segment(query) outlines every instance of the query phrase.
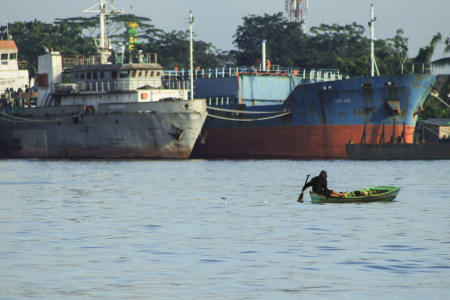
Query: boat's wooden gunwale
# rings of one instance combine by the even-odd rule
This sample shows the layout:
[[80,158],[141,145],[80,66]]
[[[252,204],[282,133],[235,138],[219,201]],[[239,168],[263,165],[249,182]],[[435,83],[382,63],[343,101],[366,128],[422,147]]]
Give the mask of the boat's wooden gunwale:
[[378,202],[387,201],[393,201],[397,195],[400,189],[393,187],[380,187],[382,186],[361,190],[362,191],[383,191],[385,192],[375,194],[358,196],[339,198],[333,197],[329,197],[311,192],[310,193],[312,203],[362,203],[373,202],[380,201]]

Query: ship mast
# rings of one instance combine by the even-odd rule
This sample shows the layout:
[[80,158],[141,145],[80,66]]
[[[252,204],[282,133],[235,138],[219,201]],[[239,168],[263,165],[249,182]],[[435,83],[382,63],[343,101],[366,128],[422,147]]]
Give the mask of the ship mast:
[[190,16],[189,20],[190,26],[190,98],[191,100],[194,98],[193,92],[194,94],[193,85],[193,30],[194,18],[192,14],[192,11],[190,11]]
[[377,76],[379,76],[379,73],[375,58],[374,51],[374,40],[375,42],[374,33],[374,24],[376,20],[376,19],[374,16],[374,7],[372,3],[371,6],[371,19],[369,25],[370,23],[371,29],[371,51],[370,55],[371,59],[371,77],[374,77],[375,69],[377,73]]
[[6,33],[7,31],[6,36],[6,40],[10,40],[11,38],[10,39],[9,28],[9,24],[7,20],[6,23]]
[[108,3],[104,0],[99,0],[98,6],[100,10],[94,10],[97,4],[81,12],[90,13],[99,13],[99,19],[100,37],[98,42],[96,42],[98,53],[100,57],[100,64],[106,64],[107,60],[110,55],[110,47],[109,40],[107,36],[106,25],[106,15],[112,15],[116,13],[121,13],[125,12],[116,8],[111,4],[113,3]]

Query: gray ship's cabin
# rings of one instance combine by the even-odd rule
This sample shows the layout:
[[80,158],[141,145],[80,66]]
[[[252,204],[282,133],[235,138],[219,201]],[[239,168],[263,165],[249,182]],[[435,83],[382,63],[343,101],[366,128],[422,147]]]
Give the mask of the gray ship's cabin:
[[140,52],[133,55],[127,56],[120,54],[116,56],[110,57],[111,62],[106,64],[99,64],[95,57],[90,59],[84,59],[84,57],[68,58],[64,58],[63,65],[69,68],[72,75],[72,81],[76,84],[79,91],[92,92],[125,91],[132,91],[140,88],[151,89],[162,89],[162,83],[163,69],[161,65],[157,63],[157,55],[153,53],[145,54]]
[[[38,77],[39,95],[39,106],[82,105],[91,105],[96,106],[103,101],[102,94],[108,94],[109,101],[120,102],[146,102],[178,99],[183,100],[188,100],[188,90],[165,86],[162,79],[164,74],[163,67],[156,62],[156,54],[138,54],[136,59],[125,60],[122,56],[112,57],[111,62],[100,64],[95,56],[89,59],[79,56],[72,58],[63,57],[60,53],[53,51],[39,57],[39,73]],[[71,83],[63,83],[63,73],[71,73]],[[109,97],[114,93],[116,97]]]
[[122,64],[100,65],[88,65],[75,68],[72,74],[72,81],[77,84],[79,88],[87,92],[121,91],[129,91],[141,88],[150,89],[158,89],[162,88],[162,81],[163,69],[158,63],[140,63],[136,64]]

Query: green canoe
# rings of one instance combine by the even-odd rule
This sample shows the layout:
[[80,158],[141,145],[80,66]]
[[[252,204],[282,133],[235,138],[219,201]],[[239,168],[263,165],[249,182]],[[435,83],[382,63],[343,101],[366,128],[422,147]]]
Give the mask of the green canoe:
[[347,203],[358,202],[360,203],[378,201],[393,201],[401,189],[395,187],[379,186],[357,191],[349,192],[346,196],[341,198],[333,197],[328,198],[324,195],[314,193],[310,191],[311,199],[312,203]]

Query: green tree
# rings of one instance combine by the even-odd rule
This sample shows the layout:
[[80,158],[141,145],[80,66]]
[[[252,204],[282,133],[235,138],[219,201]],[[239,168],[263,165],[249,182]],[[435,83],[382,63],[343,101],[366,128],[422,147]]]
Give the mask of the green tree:
[[[450,118],[450,108],[434,97],[429,95],[423,107],[424,112],[420,115],[420,119],[437,118]],[[450,89],[450,75],[440,75],[434,87],[435,89],[432,93],[436,93],[441,100],[446,101],[447,104],[450,105],[449,101]]]
[[[83,37],[79,28],[69,26],[66,24],[49,24],[35,20],[31,22],[16,22],[9,25],[9,31],[17,45],[19,52],[18,59],[27,61],[30,77],[35,77],[37,70],[37,64],[38,56],[44,54],[46,49],[60,51],[65,55],[69,55],[79,53],[87,53],[92,52],[92,47]],[[1,27],[0,31],[4,32],[7,27]]]
[[331,25],[321,24],[320,26],[311,28],[311,35],[308,41],[308,51],[306,54],[312,59],[305,67],[334,68],[340,68],[343,73],[355,74],[360,75],[368,73],[370,65],[368,60],[365,62],[368,57],[369,51],[369,42],[364,36],[364,27],[355,23],[343,26],[336,24]]
[[[450,108],[442,103],[434,97],[433,98],[430,94],[427,98],[423,107],[424,111],[420,117],[421,119],[434,118],[450,118]],[[433,55],[438,44],[442,40],[442,36],[439,32],[432,37],[430,43],[426,46],[420,49],[418,54],[412,61],[415,63],[429,63]],[[434,86],[434,92],[441,96],[445,100],[450,93],[450,76],[444,76],[445,80],[444,82],[440,83],[437,81]],[[436,61],[432,62],[434,66],[450,66],[450,57],[445,57]],[[445,39],[445,48],[444,53],[450,53],[450,38]]]
[[[355,75],[368,75],[370,70],[369,51],[370,41],[364,36],[365,32],[364,26],[354,23],[342,26],[337,24],[328,25],[324,24],[311,28],[309,34],[302,33],[301,24],[289,22],[281,13],[272,15],[256,16],[252,15],[243,18],[243,25],[239,26],[234,37],[234,43],[238,49],[234,54],[237,65],[251,65],[261,57],[261,41],[265,39],[267,43],[267,57],[274,64],[294,67],[339,69],[344,73]],[[391,74],[399,71],[399,62],[402,55],[398,52],[407,40],[403,39],[399,31],[396,44],[389,40],[376,40],[376,55],[379,68],[383,74]]]
[[436,46],[437,45],[440,40],[441,42],[442,37],[440,33],[435,34],[432,39],[428,45],[424,47],[419,49],[419,52],[417,56],[413,59],[413,63],[430,63],[432,57],[434,53]]
[[[450,66],[450,55],[449,56],[436,60],[432,62],[433,64],[434,65],[438,67],[445,67]],[[446,37],[448,38],[445,41],[445,45],[444,54],[450,54],[450,41],[450,37]]]
[[282,13],[271,15],[257,16],[253,15],[243,18],[244,24],[238,27],[235,36],[234,44],[237,46],[238,50],[233,53],[237,65],[253,65],[257,60],[261,58],[261,48],[262,40],[266,40],[267,44],[267,57],[272,63],[287,66],[292,66],[297,63],[298,53],[304,52],[305,40],[306,36],[302,31],[301,24],[289,22],[286,18],[284,18]]
[[408,52],[408,41],[409,39],[403,36],[405,32],[401,29],[396,30],[396,35],[391,41],[393,44],[395,50],[394,55],[395,53],[395,58],[397,61],[399,67],[405,63],[407,63],[406,62],[408,58],[407,54]]

